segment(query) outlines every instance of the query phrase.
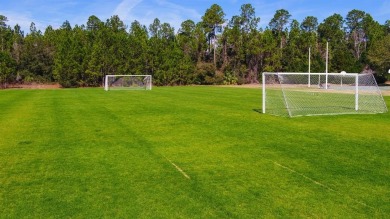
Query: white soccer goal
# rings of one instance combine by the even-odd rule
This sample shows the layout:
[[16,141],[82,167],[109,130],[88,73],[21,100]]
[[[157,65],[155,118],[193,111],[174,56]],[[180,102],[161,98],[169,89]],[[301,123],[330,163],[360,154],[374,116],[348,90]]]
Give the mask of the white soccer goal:
[[387,107],[373,75],[371,74],[341,73],[271,73],[265,72],[262,76],[262,82],[263,96],[262,109],[263,113],[293,117],[297,116],[320,115],[381,113],[387,112]]
[[111,90],[151,90],[152,88],[152,76],[150,75],[106,75],[105,78],[104,84],[104,88],[106,91]]

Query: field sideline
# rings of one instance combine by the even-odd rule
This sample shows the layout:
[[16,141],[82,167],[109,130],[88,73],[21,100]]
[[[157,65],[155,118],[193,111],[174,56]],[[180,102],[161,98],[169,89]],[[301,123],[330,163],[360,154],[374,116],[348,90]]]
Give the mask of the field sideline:
[[[385,218],[390,215],[390,113],[371,115],[351,115],[287,118],[261,114],[261,90],[257,89],[211,86],[189,86],[185,87],[157,87],[150,91],[112,91],[106,92],[102,89],[0,90],[0,218],[102,218],[253,218],[270,217]],[[384,96],[386,103],[390,106],[390,96]]]

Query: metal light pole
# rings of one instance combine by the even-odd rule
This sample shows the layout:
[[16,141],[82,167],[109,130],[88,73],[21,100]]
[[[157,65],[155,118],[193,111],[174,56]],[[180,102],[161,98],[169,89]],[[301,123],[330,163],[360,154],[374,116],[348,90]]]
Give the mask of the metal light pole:
[[327,40],[326,47],[326,69],[325,73],[326,73],[325,85],[325,89],[328,89],[328,42]]
[[308,77],[308,87],[312,86],[311,85],[311,81],[310,80],[311,76],[310,72],[311,74],[311,47],[309,47],[309,61],[308,74],[309,72]]

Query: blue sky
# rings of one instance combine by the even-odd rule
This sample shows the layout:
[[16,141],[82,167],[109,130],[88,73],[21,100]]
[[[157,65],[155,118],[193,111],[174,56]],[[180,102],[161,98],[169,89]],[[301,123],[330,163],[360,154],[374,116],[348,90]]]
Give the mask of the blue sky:
[[356,9],[364,11],[370,14],[377,21],[381,24],[390,19],[390,0],[248,0],[246,1],[234,0],[126,0],[15,0],[0,0],[0,14],[5,15],[8,19],[7,25],[13,26],[18,23],[26,33],[28,32],[31,22],[35,23],[37,28],[43,31],[49,25],[58,28],[64,21],[68,20],[72,26],[86,24],[89,16],[94,15],[104,21],[114,15],[118,15],[128,26],[132,21],[137,20],[142,24],[148,26],[152,22],[154,18],[159,18],[161,22],[166,22],[171,24],[177,31],[180,26],[181,22],[190,19],[196,22],[200,21],[206,10],[214,3],[220,5],[224,11],[228,20],[235,15],[239,15],[241,5],[248,3],[252,4],[256,11],[256,16],[261,18],[260,27],[266,27],[274,15],[276,10],[285,9],[289,11],[292,17],[300,22],[307,16],[313,16],[317,17],[320,24],[326,18],[335,13],[341,14],[344,18],[350,10]]

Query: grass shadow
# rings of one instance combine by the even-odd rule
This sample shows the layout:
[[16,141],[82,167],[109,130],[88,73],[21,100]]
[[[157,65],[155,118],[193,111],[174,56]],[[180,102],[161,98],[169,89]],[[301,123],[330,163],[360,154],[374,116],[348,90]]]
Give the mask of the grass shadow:
[[258,113],[263,114],[262,109],[251,109],[254,111]]

